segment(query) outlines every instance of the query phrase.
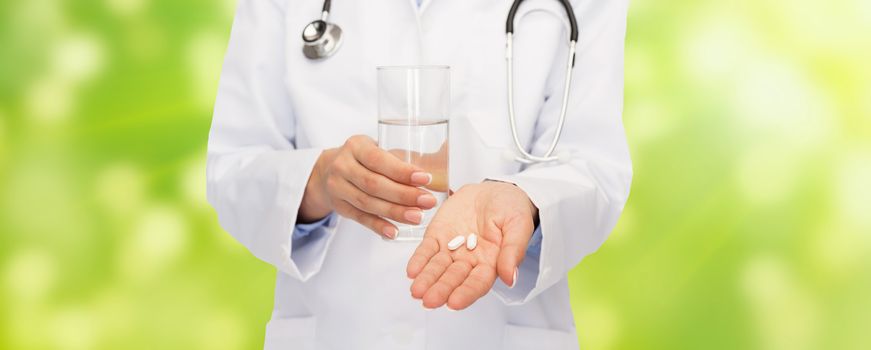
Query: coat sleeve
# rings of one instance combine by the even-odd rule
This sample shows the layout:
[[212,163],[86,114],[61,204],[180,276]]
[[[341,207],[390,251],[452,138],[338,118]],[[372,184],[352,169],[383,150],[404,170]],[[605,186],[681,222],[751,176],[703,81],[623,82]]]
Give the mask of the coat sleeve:
[[335,220],[331,220],[327,226],[319,229],[316,235],[304,241],[306,245],[294,247],[291,237],[306,184],[314,164],[322,150],[310,148],[300,150],[296,146],[295,118],[289,103],[284,83],[285,73],[284,42],[285,30],[283,5],[269,0],[240,0],[233,26],[218,88],[217,97],[208,143],[207,184],[208,201],[215,209],[221,226],[258,258],[275,266],[281,271],[297,279],[305,280],[316,274],[322,264],[327,247],[334,233]]
[[[627,0],[575,2],[575,10],[580,29],[576,60],[566,122],[555,153],[566,152],[571,155],[569,162],[536,164],[516,174],[488,178],[513,183],[524,190],[539,210],[542,245],[539,257],[528,256],[519,268],[517,285],[512,289],[498,282],[494,292],[508,304],[523,304],[566,277],[568,272],[586,256],[594,252],[603,243],[615,224],[628,197],[632,174],[631,163],[621,120],[623,97],[623,57],[627,7]],[[567,48],[561,47],[548,82],[549,97],[544,103],[537,121],[531,151],[537,155],[544,154],[555,132],[562,100],[562,90]],[[551,26],[560,21],[549,18]],[[563,35],[559,40],[568,40]]]

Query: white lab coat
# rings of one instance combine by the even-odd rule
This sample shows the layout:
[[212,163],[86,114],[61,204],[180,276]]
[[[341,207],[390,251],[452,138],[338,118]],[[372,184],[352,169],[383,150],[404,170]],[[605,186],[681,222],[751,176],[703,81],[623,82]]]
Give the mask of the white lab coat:
[[[265,333],[267,349],[566,349],[578,347],[567,287],[567,272],[602,244],[621,212],[630,190],[631,166],[622,126],[623,52],[627,0],[573,1],[580,28],[577,58],[567,120],[558,149],[572,152],[570,163],[541,164],[526,168],[502,156],[512,144],[507,117],[504,27],[510,0],[424,0],[419,11],[414,0],[334,1],[330,19],[344,29],[344,44],[332,57],[319,61],[306,60],[301,51],[303,26],[320,16],[321,0],[240,0],[221,76],[208,148],[208,199],[216,210],[222,227],[260,259],[278,268],[273,314]],[[353,134],[366,134],[376,139],[376,65],[445,64],[452,68],[452,112],[450,116],[450,184],[452,189],[489,178],[513,182],[525,191],[539,209],[543,240],[539,259],[527,258],[520,268],[518,285],[511,290],[497,280],[493,290],[464,311],[453,312],[443,308],[427,312],[411,297],[404,267],[416,244],[387,242],[352,220],[338,217],[303,241],[293,243],[291,236],[304,189],[314,162],[323,149],[337,147]],[[560,106],[568,26],[560,3],[552,0],[526,0],[517,16],[515,40],[516,100],[520,138],[535,153],[540,155],[552,138]]]

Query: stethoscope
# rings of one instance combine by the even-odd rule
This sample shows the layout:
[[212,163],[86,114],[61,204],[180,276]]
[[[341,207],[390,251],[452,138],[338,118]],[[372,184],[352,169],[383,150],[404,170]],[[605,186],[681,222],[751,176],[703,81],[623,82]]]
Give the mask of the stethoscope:
[[[506,44],[508,107],[509,121],[515,148],[515,150],[508,150],[506,155],[516,161],[527,164],[556,161],[566,162],[570,156],[566,151],[557,155],[553,154],[560,137],[565,121],[572,77],[572,71],[575,61],[576,44],[578,35],[577,22],[571,5],[568,0],[559,0],[566,12],[570,25],[569,51],[566,63],[566,72],[560,114],[555,134],[545,153],[541,156],[535,156],[525,150],[520,141],[517,130],[514,106],[513,67],[513,26],[516,13],[523,0],[515,0],[511,7],[506,20]],[[303,54],[310,59],[322,59],[330,56],[337,51],[342,41],[342,30],[338,25],[328,22],[331,0],[325,0],[323,5],[321,18],[306,25],[302,33],[303,45]]]

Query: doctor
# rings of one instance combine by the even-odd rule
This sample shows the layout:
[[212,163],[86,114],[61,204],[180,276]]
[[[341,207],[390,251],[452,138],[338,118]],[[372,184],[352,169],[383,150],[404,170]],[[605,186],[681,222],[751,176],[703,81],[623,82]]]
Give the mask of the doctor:
[[[571,1],[578,24],[577,50],[565,122],[558,147],[560,160],[526,165],[504,155],[513,145],[506,90],[505,23],[512,1],[416,0],[335,1],[328,20],[342,27],[342,44],[330,57],[312,60],[303,53],[302,28],[321,16],[321,0],[240,0],[221,77],[208,146],[208,197],[223,227],[257,257],[277,268],[274,309],[266,330],[266,349],[578,349],[566,273],[603,243],[619,216],[630,191],[631,167],[621,121],[626,0]],[[420,244],[389,242],[396,230],[384,217],[408,223],[419,223],[421,210],[433,207],[435,200],[417,187],[429,181],[430,175],[396,160],[376,146],[376,65],[445,64],[451,67],[453,90],[450,124],[450,187],[454,192],[435,215]],[[556,133],[562,102],[569,24],[563,4],[553,0],[526,0],[518,7],[514,22],[514,103],[518,138],[532,154],[544,154]],[[482,235],[478,249],[448,252],[444,242],[469,231]]]

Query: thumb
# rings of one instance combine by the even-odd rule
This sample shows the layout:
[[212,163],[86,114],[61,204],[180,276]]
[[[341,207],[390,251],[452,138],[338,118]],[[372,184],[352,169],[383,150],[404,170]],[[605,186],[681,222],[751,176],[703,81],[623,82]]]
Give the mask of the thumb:
[[513,219],[506,221],[502,228],[502,241],[496,267],[499,278],[508,286],[513,287],[516,283],[516,270],[523,261],[530,240],[534,229],[532,218],[513,217]]

